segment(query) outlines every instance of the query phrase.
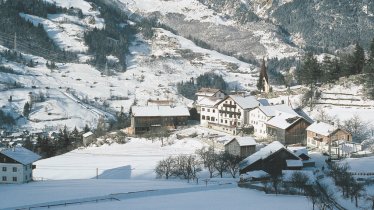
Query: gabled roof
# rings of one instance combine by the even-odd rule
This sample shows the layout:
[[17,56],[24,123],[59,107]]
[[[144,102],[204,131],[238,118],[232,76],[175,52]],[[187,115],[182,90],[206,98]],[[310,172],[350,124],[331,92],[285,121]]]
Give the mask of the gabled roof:
[[287,114],[283,113],[281,113],[281,114],[274,117],[267,121],[266,124],[269,125],[285,130],[289,128],[291,126],[295,124],[301,120],[304,119],[298,116],[291,116]]
[[264,98],[260,99],[258,99],[258,102],[261,104],[259,105],[265,106],[269,106],[270,104],[268,100]]
[[37,154],[25,148],[21,147],[16,147],[12,148],[9,148],[0,150],[0,153],[24,165],[26,165],[32,163],[40,159],[42,157]]
[[229,141],[224,144],[227,145],[231,142],[235,140],[237,141],[240,146],[246,146],[257,145],[257,144],[254,138],[247,136],[249,137],[236,137]]
[[274,153],[278,152],[279,150],[284,149],[290,152],[290,154],[291,154],[297,158],[299,158],[292,152],[288,150],[284,147],[284,145],[277,141],[272,142],[272,143],[261,149],[255,153],[249,156],[239,163],[240,170],[241,169],[243,169],[254,163],[259,160],[264,159],[265,159]]
[[137,117],[159,117],[178,116],[190,116],[190,114],[188,108],[184,106],[134,106],[130,108],[132,109],[132,116]]
[[83,134],[83,137],[87,137],[92,135],[94,134],[90,131],[88,132]]
[[317,121],[310,125],[306,130],[309,131],[325,136],[328,136],[335,132],[338,128],[333,125],[326,123]]
[[205,96],[212,96],[216,93],[222,90],[219,89],[209,88],[202,88],[196,92],[196,95]]
[[251,109],[256,107],[260,105],[260,104],[256,99],[254,96],[248,96],[244,97],[240,95],[230,95],[229,97],[236,102],[237,105],[239,106],[243,109]]
[[200,100],[196,102],[198,103],[195,104],[202,106],[208,106],[212,107],[216,105],[223,100],[222,98],[212,97],[204,97]]

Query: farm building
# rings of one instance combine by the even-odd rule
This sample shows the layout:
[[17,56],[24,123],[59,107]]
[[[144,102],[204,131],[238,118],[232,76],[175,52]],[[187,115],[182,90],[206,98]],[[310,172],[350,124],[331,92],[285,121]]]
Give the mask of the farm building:
[[225,146],[225,150],[229,153],[233,155],[239,156],[243,158],[247,157],[252,154],[255,153],[257,144],[255,140],[251,137],[236,137],[226,143]]
[[131,128],[133,134],[141,134],[145,133],[149,131],[157,130],[161,128],[171,129],[175,129],[177,126],[186,125],[190,115],[188,108],[184,106],[133,106],[131,109]]
[[[286,148],[278,141],[275,141],[270,144],[256,152],[240,162],[239,166],[240,170],[240,174],[242,174],[251,171],[262,170],[272,175],[281,175],[282,170],[293,169],[300,169],[300,162],[295,162],[301,159],[291,151]],[[292,160],[297,160],[295,161],[290,161]]]

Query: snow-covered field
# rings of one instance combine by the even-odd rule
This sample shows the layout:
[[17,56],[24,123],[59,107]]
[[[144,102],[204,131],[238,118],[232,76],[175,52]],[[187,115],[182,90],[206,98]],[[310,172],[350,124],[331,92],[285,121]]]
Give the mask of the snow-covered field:
[[[62,205],[52,208],[77,209],[178,209],[244,209],[248,208],[255,209],[311,209],[311,205],[305,197],[301,196],[268,195],[259,191],[237,187],[236,180],[229,178],[217,178],[209,179],[207,186],[204,180],[209,176],[203,172],[199,178],[199,184],[195,180],[188,183],[184,180],[161,180],[155,179],[154,168],[158,161],[170,155],[193,154],[195,150],[207,145],[201,136],[218,132],[211,132],[207,129],[197,129],[193,127],[179,132],[182,136],[196,132],[199,137],[177,140],[174,135],[168,142],[173,143],[162,147],[160,142],[136,138],[132,138],[127,144],[106,144],[99,147],[91,147],[80,149],[58,156],[36,162],[36,168],[33,175],[39,180],[43,177],[44,181],[39,181],[26,184],[14,185],[4,185],[0,187],[0,209],[7,209],[24,208],[57,204]],[[65,203],[85,202],[80,204],[65,204]]]
[[207,145],[195,139],[188,138],[180,140],[171,139],[175,143],[161,147],[161,142],[156,139],[154,143],[150,140],[136,138],[132,138],[127,144],[119,144],[105,145],[98,147],[90,147],[82,149],[77,149],[66,154],[43,160],[36,162],[37,167],[34,171],[34,177],[45,179],[86,179],[95,178],[98,169],[99,178],[108,179],[153,179],[156,177],[154,170],[157,162],[170,156],[182,154],[194,154],[195,150]]
[[[14,209],[14,207],[28,207],[33,204],[37,206],[49,204],[63,204],[68,202],[85,201],[92,201],[81,204],[73,204],[65,206],[51,207],[57,209],[229,209],[271,209],[288,210],[311,209],[311,205],[306,198],[299,196],[268,195],[254,190],[237,188],[235,184],[229,184],[219,185],[216,183],[210,183],[206,188],[205,183],[201,182],[199,184],[176,181],[152,180],[99,180],[92,179],[88,180],[75,180],[53,181],[36,182],[22,185],[6,185],[0,189],[0,196],[2,200],[0,203],[0,209]],[[102,199],[105,198],[115,198],[115,200],[104,200],[95,202],[95,199]]]

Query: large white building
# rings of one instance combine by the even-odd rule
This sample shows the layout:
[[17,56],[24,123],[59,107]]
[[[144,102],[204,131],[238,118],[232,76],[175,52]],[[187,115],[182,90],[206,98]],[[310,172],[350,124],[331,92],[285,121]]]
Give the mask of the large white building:
[[41,158],[41,157],[33,152],[22,147],[16,147],[12,148],[0,149],[0,184],[7,183],[24,183],[32,181],[32,173],[33,167],[32,163],[36,161]]
[[210,98],[200,99],[201,110],[200,114],[201,120],[201,125],[232,134],[237,134],[239,130],[249,124],[248,113],[251,109],[258,107],[260,103],[255,97],[251,96],[233,95],[228,95],[224,99],[216,98]]

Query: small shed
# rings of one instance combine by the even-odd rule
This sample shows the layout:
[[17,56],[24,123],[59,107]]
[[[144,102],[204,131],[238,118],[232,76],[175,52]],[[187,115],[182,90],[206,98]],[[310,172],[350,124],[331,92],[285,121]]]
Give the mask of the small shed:
[[96,140],[96,138],[94,134],[90,131],[91,132],[84,133],[83,136],[83,145],[86,146],[87,146]]
[[233,155],[239,156],[243,158],[247,157],[252,154],[255,153],[257,144],[254,138],[247,136],[249,137],[236,137],[225,143],[225,151]]

